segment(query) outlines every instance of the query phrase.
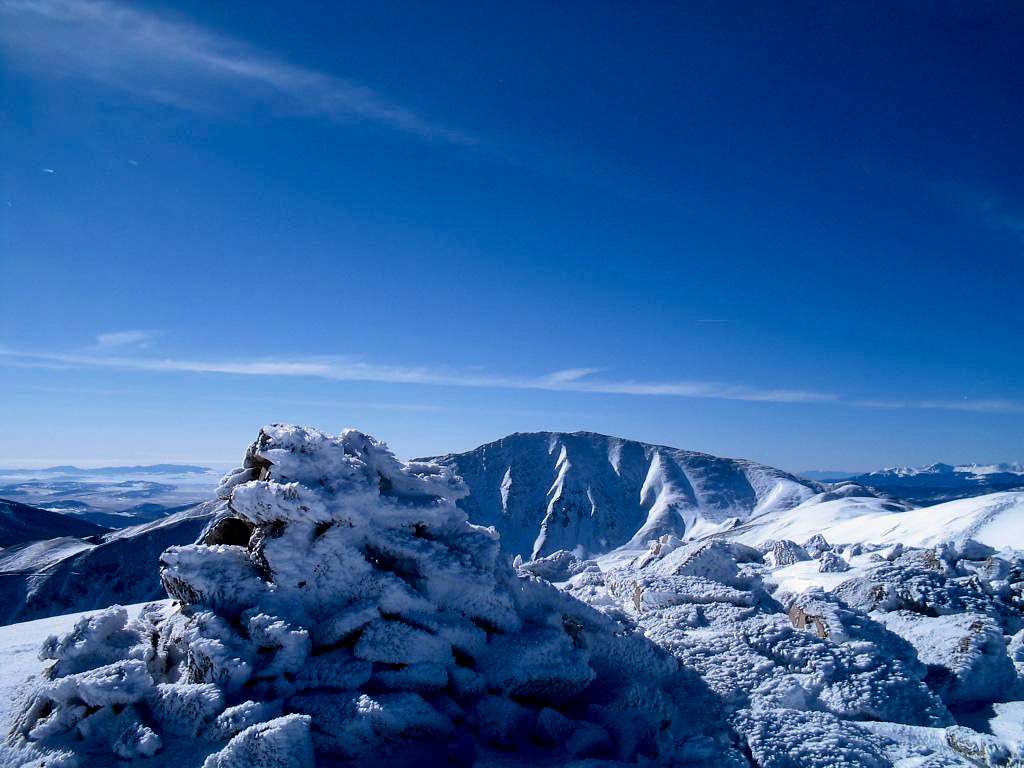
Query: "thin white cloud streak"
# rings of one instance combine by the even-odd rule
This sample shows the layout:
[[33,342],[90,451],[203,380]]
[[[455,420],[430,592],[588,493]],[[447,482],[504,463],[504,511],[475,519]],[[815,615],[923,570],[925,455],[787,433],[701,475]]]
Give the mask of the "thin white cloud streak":
[[90,354],[69,354],[26,352],[0,347],[0,362],[13,367],[64,369],[91,368],[158,373],[184,373],[265,377],[304,377],[335,381],[479,388],[534,390],[557,392],[707,399],[773,403],[830,403],[853,407],[888,410],[934,410],[1002,414],[1024,413],[1024,400],[999,398],[981,399],[848,399],[838,394],[805,390],[762,388],[716,382],[691,381],[657,382],[630,380],[615,381],[592,378],[601,368],[571,368],[533,377],[522,377],[447,370],[422,366],[383,365],[341,357],[297,360],[275,360],[271,359],[214,361]]
[[568,369],[534,377],[480,374],[475,372],[450,371],[421,366],[381,365],[347,358],[327,358],[300,360],[270,360],[200,361],[183,359],[24,352],[0,348],[0,358],[7,364],[23,367],[70,368],[96,368],[161,373],[185,373],[251,376],[308,377],[338,381],[447,386],[455,387],[515,389],[561,392],[717,399],[756,402],[797,403],[833,402],[839,399],[835,394],[801,390],[760,388],[713,382],[686,381],[680,382],[611,381],[590,378],[598,369],[586,368]]
[[99,334],[96,338],[94,348],[102,350],[121,349],[132,347],[145,348],[157,335],[156,331],[138,330],[126,330]]
[[172,21],[131,6],[100,0],[0,0],[0,45],[14,61],[51,77],[82,77],[151,100],[189,110],[216,113],[235,107],[239,112],[259,104],[282,114],[320,117],[339,122],[368,121],[423,138],[465,145],[476,144],[475,138],[433,122],[368,87],[326,73],[297,66],[186,21]]
[[1014,413],[1024,413],[1024,400],[993,398],[991,399],[948,399],[895,400],[873,399],[852,400],[849,404],[861,407],[886,410],[919,409],[1001,414]]

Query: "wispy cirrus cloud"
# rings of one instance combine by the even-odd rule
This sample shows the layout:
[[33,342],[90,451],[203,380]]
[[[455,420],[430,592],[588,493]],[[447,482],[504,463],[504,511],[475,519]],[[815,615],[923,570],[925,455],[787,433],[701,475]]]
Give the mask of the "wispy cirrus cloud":
[[337,381],[427,385],[459,387],[535,390],[563,392],[714,399],[756,402],[796,403],[831,402],[840,399],[835,394],[798,389],[766,388],[716,382],[692,381],[653,382],[636,380],[615,380],[595,378],[600,369],[580,368],[560,370],[537,376],[513,376],[433,367],[377,364],[354,358],[334,357],[299,359],[200,360],[111,354],[29,352],[0,348],[0,362],[20,367],[85,368],[162,373],[184,373],[284,377],[306,377]]
[[448,387],[527,390],[557,392],[724,400],[761,403],[829,403],[849,407],[889,410],[935,410],[1001,414],[1024,414],[1024,400],[1005,398],[905,399],[858,399],[835,393],[804,389],[774,388],[709,381],[654,381],[598,377],[604,370],[597,368],[570,368],[533,376],[494,374],[439,367],[380,364],[353,357],[340,356],[294,359],[264,358],[209,360],[131,355],[132,348],[119,348],[116,344],[104,351],[92,347],[81,353],[30,352],[0,347],[0,364],[12,367],[66,369],[80,368],[157,373],[186,373],[252,377],[309,378],[331,381],[441,386]]
[[159,335],[157,331],[145,330],[126,330],[121,331],[102,333],[98,335],[92,348],[98,350],[122,350],[128,348],[146,348]]
[[0,46],[14,62],[50,77],[82,77],[149,100],[199,112],[219,112],[232,107],[242,109],[260,105],[282,114],[327,118],[336,122],[367,121],[422,138],[467,145],[477,143],[473,137],[442,125],[364,85],[320,71],[291,64],[265,52],[183,20],[171,20],[131,5],[99,0],[0,0]]
[[906,400],[873,399],[851,400],[849,404],[861,407],[888,410],[917,409],[970,412],[975,413],[1024,413],[1024,400],[1020,400],[1001,398],[961,398],[959,399],[928,399]]

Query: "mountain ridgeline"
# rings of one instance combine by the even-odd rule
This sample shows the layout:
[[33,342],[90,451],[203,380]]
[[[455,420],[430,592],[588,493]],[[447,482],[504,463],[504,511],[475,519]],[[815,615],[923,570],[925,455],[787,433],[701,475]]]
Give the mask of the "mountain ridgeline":
[[504,551],[525,557],[546,555],[561,549],[602,553],[631,542],[639,544],[668,532],[684,538],[720,530],[766,512],[789,510],[825,489],[819,484],[752,461],[726,458],[586,432],[517,433],[464,453],[443,455],[429,459],[447,466],[463,478],[471,493],[459,502],[474,523],[493,526],[499,531]]

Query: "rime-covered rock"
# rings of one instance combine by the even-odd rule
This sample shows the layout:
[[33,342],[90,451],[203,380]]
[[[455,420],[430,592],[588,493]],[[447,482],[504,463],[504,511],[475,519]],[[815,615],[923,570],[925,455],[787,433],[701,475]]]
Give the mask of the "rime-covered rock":
[[1011,694],[1016,685],[1017,673],[1009,656],[1001,627],[991,618],[982,614],[964,613],[931,617],[908,611],[900,610],[878,615],[880,620],[915,647],[918,658],[929,667],[928,681],[948,704],[982,704],[1001,700]]
[[566,550],[559,550],[547,556],[525,562],[519,561],[518,570],[531,574],[552,582],[558,582],[565,581],[584,572],[600,572],[599,566],[592,560],[581,560],[573,553]]
[[[732,552],[726,542],[716,541],[690,549],[692,553],[715,552],[713,561],[706,554],[696,562],[714,562],[714,568],[702,569],[704,576],[675,575],[680,560],[686,564],[685,547],[674,549],[659,560],[647,560],[641,568],[628,567],[606,573],[603,593],[613,599],[651,640],[672,652],[687,668],[694,670],[727,710],[771,708],[825,711],[845,720],[884,720],[934,726],[952,723],[948,710],[924,682],[927,671],[910,644],[862,612],[850,609],[824,592],[802,594],[785,607],[773,599],[757,575]],[[585,597],[597,602],[597,589]],[[741,559],[748,553],[738,550]]]
[[818,570],[823,573],[832,573],[848,571],[850,567],[848,562],[839,554],[830,550],[822,551],[818,559],[819,563]]
[[833,548],[822,534],[818,533],[809,538],[802,546],[811,558],[820,558],[823,553],[832,550]]
[[600,575],[596,567],[564,552],[523,566],[517,574],[502,555],[494,530],[470,524],[456,502],[466,490],[449,469],[427,462],[400,463],[383,444],[353,429],[334,437],[309,429],[278,425],[264,428],[240,467],[220,485],[228,511],[212,522],[195,545],[170,547],[162,556],[160,577],[175,606],[151,606],[131,623],[117,606],[78,623],[72,632],[44,644],[51,679],[38,687],[16,723],[15,740],[48,759],[61,751],[111,751],[127,759],[146,758],[161,749],[178,753],[177,762],[210,768],[306,768],[317,762],[409,764],[465,763],[492,750],[530,749],[531,760],[560,762],[585,757],[666,762],[694,731],[681,714],[690,698],[676,659],[613,618],[534,576]]
[[807,551],[793,541],[783,539],[765,542],[760,548],[764,556],[764,563],[773,569],[812,559]]

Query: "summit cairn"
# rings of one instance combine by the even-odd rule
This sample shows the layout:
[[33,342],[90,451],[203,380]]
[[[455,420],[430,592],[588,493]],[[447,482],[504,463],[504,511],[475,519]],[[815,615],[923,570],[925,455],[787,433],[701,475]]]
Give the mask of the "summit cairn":
[[151,604],[132,622],[119,606],[80,621],[69,635],[49,639],[41,655],[54,661],[14,725],[11,739],[45,765],[96,765],[100,755],[209,768],[310,768],[315,764],[482,764],[518,751],[534,765],[588,758],[662,762],[688,730],[679,709],[688,692],[677,660],[611,617],[511,566],[493,529],[472,525],[454,502],[466,493],[461,480],[439,464],[399,462],[384,444],[354,429],[335,436],[293,425],[265,426],[246,454],[244,465],[227,476],[218,491],[227,507],[193,545],[169,548],[160,559],[160,577],[173,604]]

